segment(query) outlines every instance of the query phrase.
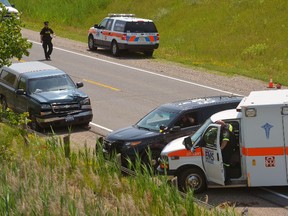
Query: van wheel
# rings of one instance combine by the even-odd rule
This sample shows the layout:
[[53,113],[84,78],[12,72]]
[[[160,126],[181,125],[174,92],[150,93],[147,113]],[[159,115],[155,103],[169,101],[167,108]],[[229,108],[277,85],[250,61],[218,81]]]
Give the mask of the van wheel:
[[2,109],[3,111],[7,110],[8,106],[7,102],[5,98],[6,97],[2,97],[1,99],[1,103]]
[[97,50],[97,47],[95,46],[94,39],[92,35],[89,35],[88,40],[88,46],[89,50],[94,51],[92,50]]
[[153,56],[153,52],[155,51],[145,51],[144,54],[148,57],[152,57]]
[[111,51],[112,55],[117,57],[118,55],[119,57],[120,52],[117,42],[114,40],[112,43],[111,47]]
[[177,175],[178,186],[179,190],[183,192],[187,192],[190,188],[190,190],[194,190],[194,193],[197,194],[202,192],[206,190],[207,186],[205,178],[203,174],[199,169],[195,168],[188,168],[188,169],[181,172]]

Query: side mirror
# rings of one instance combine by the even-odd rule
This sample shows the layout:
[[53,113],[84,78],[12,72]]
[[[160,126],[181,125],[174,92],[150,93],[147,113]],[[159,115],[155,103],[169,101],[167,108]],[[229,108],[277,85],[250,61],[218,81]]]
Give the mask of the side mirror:
[[15,89],[15,94],[18,95],[24,95],[27,93],[23,90],[25,89],[17,89],[16,91]]
[[84,86],[83,82],[77,82],[76,84],[77,88],[80,88]]
[[192,146],[192,141],[190,136],[189,136],[185,138],[184,139],[183,143],[185,147],[187,150],[191,150]]
[[98,28],[99,27],[98,24],[94,24],[94,28]]

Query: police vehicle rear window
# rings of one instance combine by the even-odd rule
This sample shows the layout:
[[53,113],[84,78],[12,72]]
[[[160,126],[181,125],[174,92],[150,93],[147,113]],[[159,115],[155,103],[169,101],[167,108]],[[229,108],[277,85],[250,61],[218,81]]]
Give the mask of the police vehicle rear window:
[[139,33],[157,33],[157,30],[155,24],[152,22],[127,22],[125,26],[125,28],[124,32]]

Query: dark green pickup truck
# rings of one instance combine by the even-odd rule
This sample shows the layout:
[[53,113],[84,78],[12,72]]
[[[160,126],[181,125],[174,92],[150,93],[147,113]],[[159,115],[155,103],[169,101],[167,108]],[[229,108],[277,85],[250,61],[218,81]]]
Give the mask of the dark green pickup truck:
[[9,108],[18,113],[29,112],[29,114],[31,121],[30,125],[32,129],[39,130],[42,128],[59,126],[74,125],[78,124],[87,126],[93,117],[92,110],[89,97],[83,92],[78,89],[84,85],[80,82],[75,84],[69,76],[63,71],[47,64],[35,61],[33,62],[15,63],[8,67],[5,66],[0,69],[0,97],[2,108],[5,109]]

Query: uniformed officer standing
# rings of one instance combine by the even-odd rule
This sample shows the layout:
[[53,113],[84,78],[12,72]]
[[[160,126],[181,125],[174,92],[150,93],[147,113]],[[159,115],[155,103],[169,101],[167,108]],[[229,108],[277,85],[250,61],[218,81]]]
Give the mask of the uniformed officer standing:
[[56,36],[55,35],[52,29],[48,27],[49,23],[50,22],[46,21],[44,23],[44,27],[41,31],[40,34],[40,39],[42,44],[43,50],[44,48],[45,59],[47,60],[51,60],[50,57],[51,54],[53,50],[52,37],[52,36]]
[[220,146],[222,154],[222,158],[225,172],[225,184],[229,184],[231,183],[230,176],[230,169],[231,157],[233,153],[235,144],[234,142],[235,142],[233,137],[234,135],[232,131],[233,131],[233,126],[230,124],[228,124],[221,120],[220,120],[215,123],[222,125],[221,126],[221,131],[220,142],[221,140]]

